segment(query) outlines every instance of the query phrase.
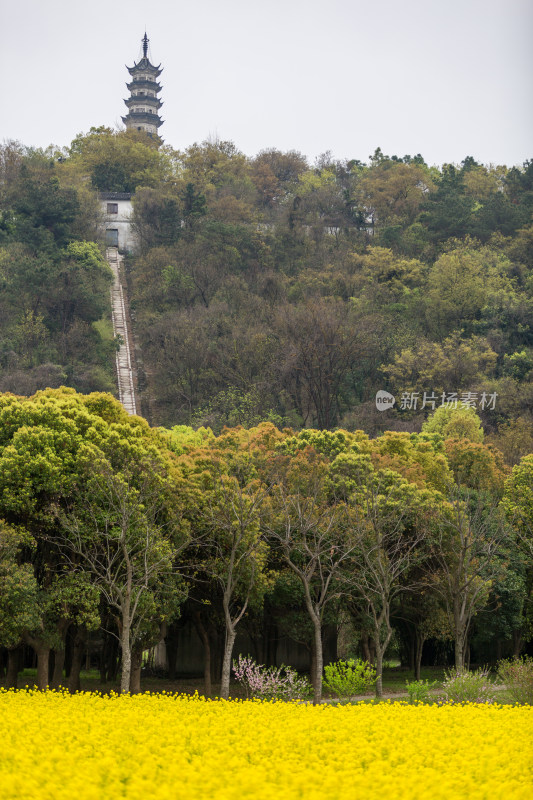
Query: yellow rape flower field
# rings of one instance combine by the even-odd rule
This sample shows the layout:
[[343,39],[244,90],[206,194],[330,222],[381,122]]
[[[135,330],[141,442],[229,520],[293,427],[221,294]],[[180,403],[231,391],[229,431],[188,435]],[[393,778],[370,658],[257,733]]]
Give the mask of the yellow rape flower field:
[[360,798],[368,797],[491,800],[533,797],[533,715],[531,707],[471,705],[459,706],[410,706],[398,703],[366,704],[339,707],[252,701],[211,701],[168,694],[106,697],[87,693],[76,694],[0,691],[0,797],[39,800],[112,800],[116,799],[239,800],[246,798],[265,800]]

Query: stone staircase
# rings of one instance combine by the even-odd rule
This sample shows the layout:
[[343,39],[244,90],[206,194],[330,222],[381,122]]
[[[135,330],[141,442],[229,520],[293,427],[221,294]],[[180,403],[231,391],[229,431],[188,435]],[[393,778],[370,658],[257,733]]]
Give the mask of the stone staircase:
[[135,389],[135,381],[133,357],[133,344],[129,327],[123,288],[120,275],[123,258],[115,247],[107,247],[106,252],[106,259],[113,273],[113,282],[111,290],[111,299],[113,330],[115,336],[120,336],[122,341],[116,356],[116,365],[119,399],[126,411],[130,414],[137,414],[138,410]]

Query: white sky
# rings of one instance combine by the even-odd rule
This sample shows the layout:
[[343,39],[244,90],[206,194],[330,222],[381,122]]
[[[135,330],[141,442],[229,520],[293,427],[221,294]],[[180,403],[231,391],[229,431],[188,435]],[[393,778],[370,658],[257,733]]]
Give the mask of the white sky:
[[299,150],[311,159],[330,149],[335,158],[357,158],[365,162],[378,145],[386,154],[422,154],[430,164],[460,161],[468,154],[485,163],[519,164],[533,156],[533,3],[529,0],[267,0],[142,0],[0,0],[0,61],[4,99],[0,119],[0,139],[15,139],[32,146],[68,145],[77,133],[98,125],[121,126],[128,74],[125,68],[139,58],[146,25],[153,62],[163,64],[162,116],[165,123],[159,131],[166,142],[179,150],[212,136],[231,140],[248,156],[268,147]]

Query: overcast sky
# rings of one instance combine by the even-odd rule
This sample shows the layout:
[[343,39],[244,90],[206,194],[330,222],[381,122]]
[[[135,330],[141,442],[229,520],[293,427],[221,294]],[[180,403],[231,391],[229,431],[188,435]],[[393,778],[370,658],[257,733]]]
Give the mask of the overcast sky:
[[365,162],[378,145],[386,154],[422,154],[429,163],[459,162],[468,154],[485,163],[514,165],[533,157],[533,3],[529,0],[279,0],[160,0],[151,3],[146,0],[0,0],[0,56],[4,103],[0,119],[0,139],[15,139],[32,146],[68,145],[76,134],[98,125],[121,126],[128,66],[140,58],[145,25],[150,41],[152,61],[163,66],[162,116],[165,122],[160,131],[166,143],[180,150],[211,137],[231,140],[248,156],[270,147],[299,150],[312,160],[329,149],[335,158],[357,158]]

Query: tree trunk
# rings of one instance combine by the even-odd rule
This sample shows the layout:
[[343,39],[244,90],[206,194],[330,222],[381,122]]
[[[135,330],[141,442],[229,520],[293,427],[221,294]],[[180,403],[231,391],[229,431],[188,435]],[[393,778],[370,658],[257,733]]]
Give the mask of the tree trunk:
[[165,638],[166,650],[168,666],[169,680],[174,681],[176,678],[177,658],[178,652],[178,644],[177,640],[178,632],[174,626],[171,626]]
[[129,693],[131,674],[131,654],[130,631],[130,620],[128,616],[125,616],[122,621],[121,640],[122,660],[121,681],[120,690],[121,694]]
[[423,636],[417,632],[416,637],[416,644],[415,667],[415,680],[419,681],[421,678],[421,663],[423,651],[423,647],[425,642],[425,636]]
[[220,681],[222,672],[222,667],[224,647],[225,631],[223,632],[214,625],[210,619],[209,624],[209,630],[211,646],[211,678],[212,682],[216,682]]
[[364,636],[363,635],[361,641],[363,653],[363,659],[370,664],[374,663],[373,662],[372,656],[370,651],[369,640],[368,634]]
[[382,698],[383,692],[383,685],[382,681],[383,677],[383,649],[380,642],[376,640],[376,681],[375,688],[376,698]]
[[231,672],[231,662],[234,644],[236,636],[236,632],[234,627],[233,627],[226,630],[226,636],[223,660],[222,671],[220,695],[222,699],[229,699],[229,692]]
[[54,666],[51,684],[51,689],[58,689],[63,683],[63,670],[65,658],[65,648],[54,650]]
[[[103,642],[99,657],[100,682],[105,683],[110,679],[112,656],[116,640],[116,637],[107,631],[104,630],[103,635]],[[109,626],[110,622],[108,620],[107,622],[103,622],[103,624]]]
[[375,665],[376,657],[376,647],[374,639],[371,636],[369,639],[369,643],[371,659],[370,663]]
[[314,629],[315,657],[315,676],[314,687],[313,706],[322,703],[322,685],[323,663],[323,649],[322,638],[321,621],[318,615],[314,621],[313,619]]
[[50,647],[43,643],[38,644],[36,649],[37,659],[37,687],[40,691],[44,691],[48,688],[49,682],[49,669]]
[[121,607],[120,628],[120,638],[122,654],[121,684],[120,689],[121,694],[128,693],[130,688],[131,672],[131,637],[132,609],[131,605],[132,599],[133,569],[129,555],[123,537],[122,542],[122,547],[126,565],[126,587],[124,593],[124,601]]
[[314,691],[313,698],[313,705],[321,704],[322,698],[322,684],[323,662],[322,628],[320,615],[316,611],[310,593],[309,585],[302,581],[304,590],[305,600],[307,610],[313,625],[314,665],[314,669],[311,676]]
[[[80,679],[80,673],[82,668],[85,651],[87,636],[87,630],[82,627],[77,629],[74,641],[69,679],[68,680],[68,688],[71,693],[81,690]],[[103,672],[105,677],[105,666]]]
[[210,672],[212,689],[214,683],[220,683],[221,679],[225,644],[225,627],[223,631],[213,624],[213,620],[207,620],[205,624],[209,638],[210,648],[210,654],[211,668]]
[[115,683],[118,671],[119,649],[119,641],[116,636],[110,634],[106,634],[103,648],[100,657],[100,670],[101,682],[104,683],[111,681]]
[[65,619],[61,619],[58,624],[58,633],[60,638],[61,644],[59,648],[53,650],[53,667],[50,688],[57,689],[63,685],[63,671],[65,659],[65,650],[67,633],[70,626],[70,621]]
[[205,627],[201,618],[201,613],[198,611],[193,611],[193,619],[199,636],[203,644],[204,650],[204,690],[206,697],[210,697],[212,692],[211,677],[211,650],[208,630]]
[[72,654],[73,644],[76,633],[76,625],[72,625],[69,629],[69,631],[65,641],[65,659],[64,666],[65,676],[67,687],[68,685],[68,679],[70,676],[72,661]]
[[26,632],[24,635],[24,640],[33,650],[37,660],[37,686],[38,690],[43,691],[47,689],[49,681],[49,673],[50,647],[43,639],[33,636]]
[[522,650],[523,644],[523,634],[522,630],[515,629],[512,634],[513,644],[513,657],[518,658]]
[[[107,658],[108,640],[107,634],[104,633],[104,639],[100,650],[99,657],[99,661],[100,683],[105,684],[107,679]],[[81,671],[81,664],[80,669]]]
[[453,614],[455,641],[455,667],[458,672],[464,671],[465,665],[465,656],[468,624],[466,624],[460,597],[455,596],[453,603]]
[[277,666],[277,657],[278,635],[277,626],[268,620],[266,629],[267,635],[267,664],[270,665]]
[[465,647],[465,634],[464,630],[460,627],[456,627],[455,636],[455,666],[457,671],[460,672],[464,671]]
[[314,636],[311,637],[310,658],[310,664],[309,675],[311,684],[315,690],[316,686],[316,649]]
[[131,694],[136,694],[141,692],[141,679],[142,657],[142,648],[136,647],[132,649],[131,658],[131,669],[129,690]]
[[491,666],[494,667],[502,658],[502,642],[499,638],[496,642],[496,657],[494,658],[491,653]]
[[417,646],[417,638],[413,638],[411,632],[409,632],[408,641],[408,665],[410,670],[416,672]]
[[18,674],[20,670],[20,662],[21,646],[19,645],[18,647],[8,650],[8,659],[6,679],[6,688],[17,688],[18,680]]
[[375,689],[377,698],[380,699],[383,694],[383,659],[392,635],[392,630],[388,622],[388,617],[385,615],[385,623],[387,626],[387,633],[384,642],[381,642],[380,632],[380,626],[379,619],[376,624],[375,635],[376,671],[376,685]]

